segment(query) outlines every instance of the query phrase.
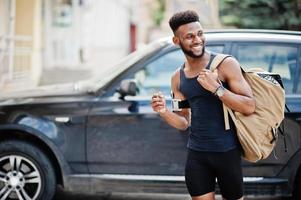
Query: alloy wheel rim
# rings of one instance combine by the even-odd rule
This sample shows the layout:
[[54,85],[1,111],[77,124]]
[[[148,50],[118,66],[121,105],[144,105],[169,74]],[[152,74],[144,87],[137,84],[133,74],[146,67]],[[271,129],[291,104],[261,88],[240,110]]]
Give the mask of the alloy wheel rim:
[[33,162],[22,156],[18,155],[8,155],[0,158],[0,200],[10,199],[29,200],[35,200],[39,194],[41,189],[42,179],[41,181],[41,176],[39,171]]

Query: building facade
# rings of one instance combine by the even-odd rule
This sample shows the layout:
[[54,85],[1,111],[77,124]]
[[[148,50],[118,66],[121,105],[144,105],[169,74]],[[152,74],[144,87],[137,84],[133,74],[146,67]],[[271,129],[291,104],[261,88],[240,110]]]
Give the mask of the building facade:
[[36,87],[40,85],[51,84],[87,79],[99,71],[106,70],[117,61],[134,50],[156,39],[173,34],[168,27],[168,20],[174,12],[190,9],[197,11],[200,15],[201,22],[205,28],[220,28],[218,13],[218,0],[101,0],[0,0],[0,88],[8,90],[15,89],[21,89],[25,87]]
[[1,88],[8,89],[25,86],[32,87],[38,84],[41,71],[41,18],[39,10],[41,5],[39,0],[1,0],[0,3],[0,47],[1,55],[0,53]]
[[21,89],[25,87],[34,87],[44,84],[51,84],[62,82],[74,81],[87,78],[99,70],[105,70],[118,60],[126,55],[130,53],[131,5],[130,0],[113,0],[109,1],[101,0],[0,0],[0,67],[1,73],[0,77],[1,81],[0,87],[5,90],[16,89]]

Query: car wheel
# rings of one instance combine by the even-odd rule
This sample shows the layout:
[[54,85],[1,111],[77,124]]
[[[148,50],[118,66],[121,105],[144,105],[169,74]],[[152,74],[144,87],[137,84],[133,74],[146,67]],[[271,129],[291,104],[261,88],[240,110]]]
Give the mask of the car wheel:
[[42,150],[30,143],[22,141],[12,140],[0,142],[0,199],[2,199],[36,200],[37,199],[48,200],[52,199],[56,189],[56,182],[54,169],[51,163],[48,158]]
[[301,199],[301,165],[298,169],[298,170],[296,174],[294,185],[293,194],[293,198],[291,199],[296,200],[297,200]]

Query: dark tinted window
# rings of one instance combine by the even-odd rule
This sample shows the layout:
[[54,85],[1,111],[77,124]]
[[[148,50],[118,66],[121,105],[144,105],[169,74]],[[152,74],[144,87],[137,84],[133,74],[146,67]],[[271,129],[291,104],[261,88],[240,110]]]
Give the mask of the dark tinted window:
[[301,94],[301,57],[299,54],[299,68],[298,66],[299,70],[298,74],[296,74],[297,78],[296,76],[296,86],[295,90],[297,94]]
[[140,95],[152,95],[154,92],[161,91],[166,95],[170,95],[170,83],[171,77],[175,70],[180,67],[183,63],[185,59],[183,54],[180,49],[175,51],[169,52],[153,61],[147,65],[141,70],[135,74],[135,78],[138,82]]
[[208,45],[206,46],[207,50],[218,53],[223,53],[224,49],[224,46],[222,45]]
[[298,48],[291,46],[276,45],[262,44],[241,44],[243,45],[238,45],[236,57],[242,66],[246,68],[258,68],[256,67],[262,68],[267,71],[272,72],[279,73],[282,77],[285,89],[287,94],[296,93],[296,85],[294,85],[295,81],[297,77],[297,56]]
[[[154,92],[161,91],[166,95],[169,95],[171,90],[171,78],[172,74],[176,71],[176,69],[182,66],[185,60],[185,57],[181,50],[182,49],[178,49],[167,53],[151,62],[142,69],[135,73],[135,78],[138,82],[139,88],[139,95],[152,95]],[[212,45],[207,47],[208,51],[222,52],[224,46]]]

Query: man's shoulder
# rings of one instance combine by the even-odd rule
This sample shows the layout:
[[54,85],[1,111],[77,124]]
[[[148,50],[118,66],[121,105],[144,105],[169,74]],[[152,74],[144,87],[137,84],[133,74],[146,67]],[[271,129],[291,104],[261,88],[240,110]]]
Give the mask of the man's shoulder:
[[224,78],[225,79],[229,79],[230,77],[234,77],[240,74],[241,74],[241,67],[239,62],[232,56],[227,56],[222,62],[219,67],[219,70]]
[[232,65],[236,66],[240,66],[240,65],[236,58],[231,55],[222,54],[224,57],[225,55],[223,62],[222,61],[221,65],[234,66]]
[[180,72],[182,68],[182,66],[180,67],[178,67],[173,73],[171,78],[173,79],[176,78],[180,77]]

